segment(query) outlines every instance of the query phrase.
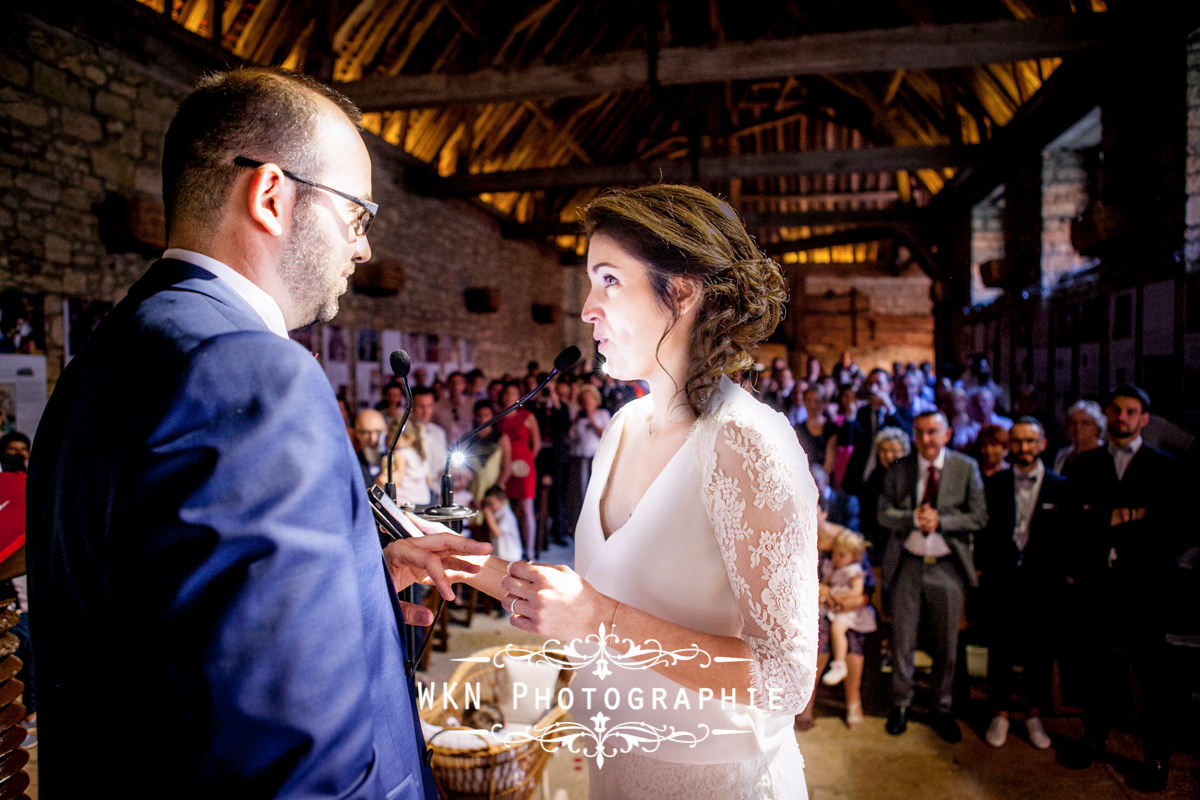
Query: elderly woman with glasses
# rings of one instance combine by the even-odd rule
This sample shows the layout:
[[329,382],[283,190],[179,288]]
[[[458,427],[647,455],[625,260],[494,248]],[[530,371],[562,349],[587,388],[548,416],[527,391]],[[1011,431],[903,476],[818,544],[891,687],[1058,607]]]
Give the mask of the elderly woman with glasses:
[[1082,399],[1075,402],[1068,410],[1066,416],[1066,428],[1069,444],[1058,450],[1055,456],[1053,469],[1061,475],[1069,468],[1077,455],[1104,445],[1107,422],[1103,409],[1096,401]]

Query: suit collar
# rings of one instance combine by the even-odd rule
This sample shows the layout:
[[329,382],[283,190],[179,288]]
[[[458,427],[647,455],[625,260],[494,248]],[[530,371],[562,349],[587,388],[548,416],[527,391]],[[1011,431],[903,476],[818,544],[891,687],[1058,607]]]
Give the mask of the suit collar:
[[259,314],[235,291],[226,283],[220,280],[211,272],[188,262],[174,259],[162,259],[153,263],[144,275],[130,288],[129,297],[136,299],[143,299],[164,290],[172,289],[204,295],[221,304],[242,329],[271,331]]
[[282,338],[288,338],[287,326],[281,309],[275,299],[251,280],[223,262],[201,253],[179,248],[170,248],[164,253],[163,258],[191,263],[213,274],[220,281],[232,288],[257,314],[271,331]]

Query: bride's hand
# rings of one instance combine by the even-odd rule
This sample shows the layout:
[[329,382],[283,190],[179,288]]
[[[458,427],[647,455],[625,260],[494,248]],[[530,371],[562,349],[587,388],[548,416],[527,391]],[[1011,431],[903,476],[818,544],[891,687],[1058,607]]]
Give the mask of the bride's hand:
[[597,591],[568,566],[533,564],[522,561],[509,564],[507,576],[501,580],[501,589],[507,592],[502,605],[512,613],[510,624],[522,630],[566,640],[582,639],[599,631],[600,624],[610,619],[615,601]]

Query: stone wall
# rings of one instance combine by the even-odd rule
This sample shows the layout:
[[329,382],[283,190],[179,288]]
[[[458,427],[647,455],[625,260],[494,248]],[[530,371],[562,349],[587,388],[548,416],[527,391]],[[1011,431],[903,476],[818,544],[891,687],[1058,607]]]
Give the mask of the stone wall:
[[1200,272],[1200,28],[1189,35],[1187,51],[1187,112],[1186,205],[1185,256],[1188,272]]
[[[143,271],[155,253],[114,251],[102,241],[99,209],[112,198],[161,200],[159,169],[162,138],[176,106],[198,74],[183,58],[165,65],[110,48],[16,12],[0,12],[0,287],[45,294],[48,370],[52,383],[61,368],[63,353],[62,301],[66,296],[116,302]],[[579,310],[579,287],[550,248],[501,238],[496,219],[470,203],[422,198],[403,189],[404,171],[411,165],[397,149],[367,134],[374,165],[374,197],[382,207],[370,237],[375,258],[398,262],[407,277],[403,291],[393,298],[346,294],[336,323],[351,328],[395,328],[411,332],[466,337],[475,341],[476,364],[489,373],[522,372],[529,359],[548,364],[566,344],[591,345],[587,330],[565,313],[557,324],[538,325],[531,318],[532,303]],[[501,291],[501,309],[496,313],[476,314],[466,311],[461,291],[468,286],[494,287]],[[141,47],[142,52],[162,51],[162,43]]]

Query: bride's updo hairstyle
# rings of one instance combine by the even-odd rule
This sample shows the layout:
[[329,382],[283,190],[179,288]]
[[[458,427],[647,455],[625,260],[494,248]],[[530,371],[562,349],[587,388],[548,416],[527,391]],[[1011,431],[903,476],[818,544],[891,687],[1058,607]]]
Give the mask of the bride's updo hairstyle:
[[653,185],[638,188],[610,190],[596,198],[584,210],[585,233],[590,237],[600,232],[614,240],[620,247],[648,267],[649,282],[658,300],[671,316],[668,333],[679,320],[680,310],[673,277],[698,279],[703,289],[691,339],[689,372],[684,387],[691,410],[702,417],[720,378],[754,365],[753,349],[773,331],[782,317],[787,297],[780,266],[761,253],[732,208],[704,190],[682,185]]

